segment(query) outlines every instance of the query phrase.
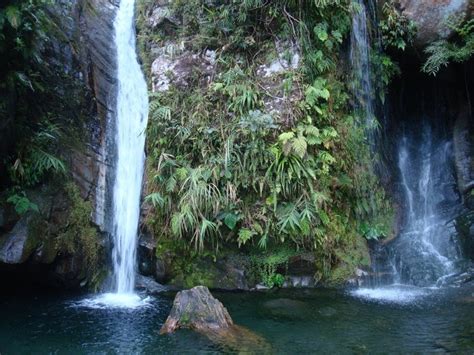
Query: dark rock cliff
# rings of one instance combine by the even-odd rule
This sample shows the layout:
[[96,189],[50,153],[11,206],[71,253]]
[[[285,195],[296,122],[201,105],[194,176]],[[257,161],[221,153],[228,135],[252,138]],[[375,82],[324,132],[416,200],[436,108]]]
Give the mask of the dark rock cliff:
[[[110,229],[109,214],[110,202],[108,197],[113,176],[111,167],[115,158],[110,152],[114,152],[113,143],[114,117],[115,101],[117,88],[113,22],[119,1],[107,0],[62,0],[55,3],[49,10],[61,34],[51,36],[47,55],[49,61],[69,75],[74,83],[60,83],[60,90],[66,91],[69,85],[82,86],[81,99],[88,113],[84,121],[85,126],[81,145],[68,153],[66,159],[75,184],[79,187],[80,194],[92,208],[91,219],[101,233],[97,246],[103,258],[107,253],[102,252],[108,241],[107,233]],[[82,286],[89,282],[86,271],[88,267],[86,254],[70,247],[63,247],[57,236],[65,233],[71,218],[75,218],[73,200],[60,189],[44,186],[30,192],[39,207],[39,212],[36,216],[26,215],[19,219],[8,211],[3,211],[0,226],[0,273],[15,284],[15,279],[29,280],[43,284],[75,288]],[[80,237],[90,231],[79,231]]]

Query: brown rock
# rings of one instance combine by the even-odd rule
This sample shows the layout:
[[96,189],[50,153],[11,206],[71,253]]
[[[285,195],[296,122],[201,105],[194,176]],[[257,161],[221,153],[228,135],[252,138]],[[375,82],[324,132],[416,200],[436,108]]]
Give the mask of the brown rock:
[[234,324],[227,310],[220,301],[214,298],[207,287],[201,286],[197,286],[191,289],[179,292],[176,296],[169,316],[160,331],[160,334],[168,334],[173,332],[178,329],[190,329],[195,330],[209,338],[213,342],[224,348],[247,353],[271,353],[271,348],[264,338],[243,327]]
[[220,301],[214,298],[207,287],[201,286],[197,286],[189,290],[185,290],[178,293],[175,298],[171,312],[160,331],[161,334],[171,333],[180,328],[184,328],[202,331],[215,331],[229,328],[234,324],[227,310]]

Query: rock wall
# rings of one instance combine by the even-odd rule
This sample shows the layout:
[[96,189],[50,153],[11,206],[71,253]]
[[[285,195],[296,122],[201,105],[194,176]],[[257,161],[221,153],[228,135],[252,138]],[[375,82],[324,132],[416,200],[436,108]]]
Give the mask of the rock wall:
[[113,24],[118,4],[118,1],[108,0],[78,0],[71,10],[74,18],[73,28],[75,32],[73,38],[73,46],[77,48],[76,53],[82,75],[93,96],[93,116],[89,122],[89,127],[90,136],[85,151],[77,152],[71,159],[72,172],[75,179],[81,189],[83,196],[94,201],[94,213],[93,220],[102,231],[110,231],[109,210],[111,202],[108,198],[113,179],[113,171],[109,168],[114,165],[115,158],[112,154],[114,142],[113,134],[106,134],[114,131],[114,119],[117,87],[116,74],[116,54],[114,44],[114,28]]
[[447,20],[454,17],[460,19],[466,19],[472,12],[474,5],[471,0],[397,0],[396,2],[403,14],[405,15],[417,25],[417,35],[414,43],[419,47],[423,47],[435,40],[447,38],[452,34],[452,30],[446,24]]
[[[61,34],[51,33],[48,51],[48,59],[54,66],[67,73],[74,83],[59,83],[66,91],[69,84],[83,87],[79,98],[88,109],[87,117],[83,120],[86,127],[82,139],[83,145],[74,149],[66,159],[74,181],[79,188],[81,197],[89,202],[84,206],[80,200],[75,205],[62,186],[41,186],[28,193],[30,198],[38,205],[39,213],[27,214],[20,218],[9,211],[0,211],[0,274],[14,283],[16,278],[37,280],[42,284],[76,288],[91,282],[87,273],[87,255],[73,244],[78,241],[67,244],[67,229],[72,227],[67,224],[81,213],[86,214],[84,226],[75,226],[84,234],[94,235],[95,231],[90,229],[87,216],[91,213],[91,219],[101,233],[97,233],[97,237],[91,240],[91,244],[96,250],[91,251],[103,257],[108,246],[107,234],[110,230],[109,211],[111,204],[109,191],[112,185],[115,156],[109,152],[114,152],[114,115],[117,86],[114,39],[114,25],[115,13],[118,7],[118,0],[59,0],[49,10],[58,26]],[[74,237],[81,239],[81,234]]]

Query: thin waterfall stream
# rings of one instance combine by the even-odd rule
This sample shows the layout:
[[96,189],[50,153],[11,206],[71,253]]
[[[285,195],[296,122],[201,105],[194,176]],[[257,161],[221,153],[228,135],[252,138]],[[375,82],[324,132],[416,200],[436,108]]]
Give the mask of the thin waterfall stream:
[[369,30],[367,25],[369,16],[367,8],[363,0],[355,0],[356,7],[352,17],[351,45],[350,48],[350,60],[352,68],[352,87],[355,98],[355,111],[361,116],[362,120],[361,124],[366,128],[366,134],[372,149],[374,145],[376,122],[374,110],[373,89],[372,81],[371,77],[370,46]]
[[404,135],[398,148],[399,153],[398,162],[400,181],[404,195],[404,222],[403,227],[396,241],[390,247],[390,262],[394,267],[394,275],[393,282],[418,286],[440,286],[445,278],[456,272],[455,263],[460,257],[455,238],[456,232],[453,220],[458,211],[459,205],[457,197],[453,190],[455,179],[449,163],[453,161],[452,152],[452,143],[437,134],[430,125],[423,123],[418,134]]

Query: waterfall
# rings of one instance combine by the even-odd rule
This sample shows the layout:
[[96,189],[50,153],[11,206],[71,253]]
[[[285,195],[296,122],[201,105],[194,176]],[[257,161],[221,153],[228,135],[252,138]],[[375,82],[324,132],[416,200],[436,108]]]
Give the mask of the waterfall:
[[457,265],[462,256],[457,245],[457,234],[454,222],[455,216],[460,215],[461,201],[457,192],[453,163],[452,142],[446,138],[445,131],[436,129],[434,120],[425,120],[421,123],[415,120],[408,122],[398,141],[395,157],[398,169],[397,185],[401,202],[399,209],[402,216],[400,233],[393,241],[381,246],[374,252],[372,260],[373,266],[372,288],[363,288],[352,292],[357,296],[381,301],[407,303],[429,294],[430,289],[441,286],[454,275],[459,272]]
[[145,157],[144,153],[145,137],[145,132],[148,116],[148,95],[146,82],[137,59],[134,25],[134,0],[121,0],[115,21],[115,37],[117,52],[117,68],[118,90],[116,118],[116,137],[117,157],[113,195],[113,233],[114,238],[113,261],[116,293],[133,293],[135,278],[135,269],[137,237],[140,209],[140,200]]
[[[455,189],[456,184],[452,164],[452,143],[446,137],[446,132],[435,127],[436,110],[431,107],[426,108],[432,111],[428,116],[403,117],[409,122],[404,133],[399,135],[392,160],[397,163],[398,171],[392,171],[396,181],[401,202],[400,210],[403,216],[399,235],[386,245],[380,244],[372,255],[372,276],[370,280],[373,288],[355,290],[354,294],[363,297],[389,301],[403,302],[410,301],[424,292],[424,287],[439,286],[451,275],[457,271],[456,262],[461,257],[456,244],[456,232],[453,220],[459,211],[460,201]],[[372,79],[370,55],[371,51],[370,21],[375,19],[370,11],[374,5],[369,1],[355,0],[352,21],[350,56],[355,113],[365,130],[372,156],[376,157],[377,122],[375,115],[374,83]],[[386,173],[383,168],[378,170],[379,174]]]
[[434,286],[438,284],[447,276],[455,272],[455,262],[460,256],[457,249],[455,240],[456,232],[453,220],[458,211],[458,198],[454,190],[456,184],[452,168],[452,143],[448,140],[436,136],[429,124],[424,123],[419,131],[414,127],[410,130],[412,134],[403,136],[399,148],[398,165],[403,198],[405,202],[403,207],[404,215],[404,223],[400,234],[390,247],[391,261],[395,266],[395,279],[405,284],[420,286]]

